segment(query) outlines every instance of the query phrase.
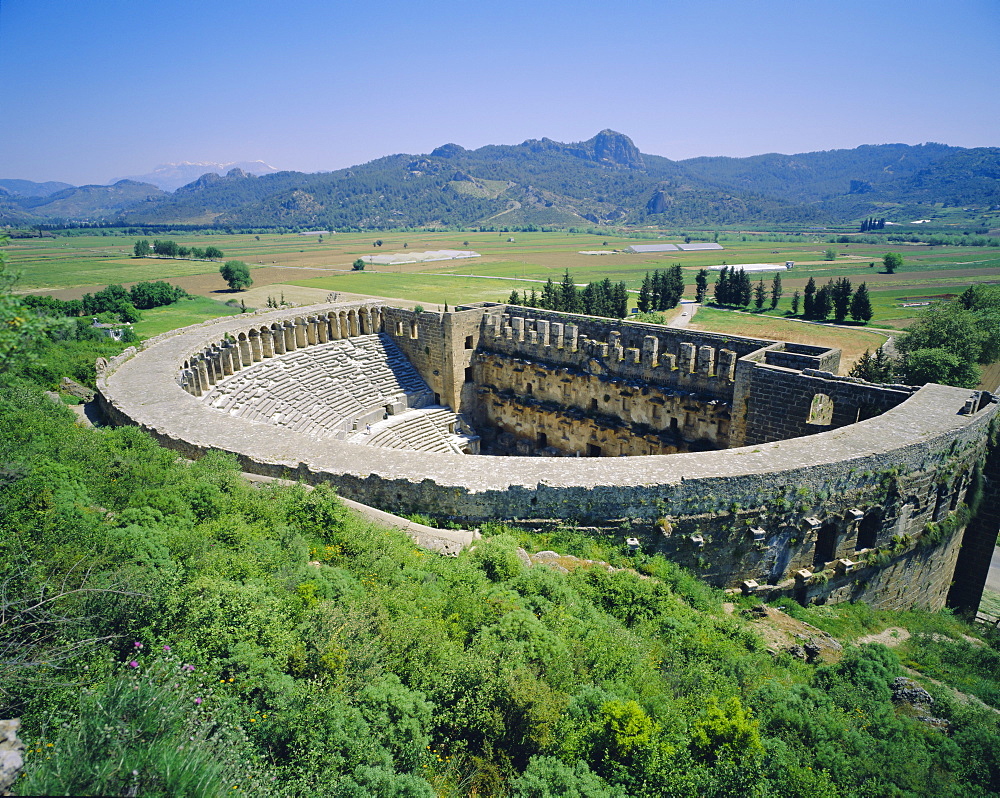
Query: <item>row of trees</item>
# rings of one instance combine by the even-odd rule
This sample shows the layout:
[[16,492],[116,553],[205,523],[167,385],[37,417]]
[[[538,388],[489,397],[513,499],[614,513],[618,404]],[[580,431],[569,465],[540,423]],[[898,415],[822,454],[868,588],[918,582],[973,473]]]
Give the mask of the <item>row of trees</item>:
[[886,218],[881,218],[869,217],[863,221],[860,227],[860,232],[864,233],[873,230],[877,230],[884,229],[886,224]]
[[190,295],[182,288],[162,281],[137,283],[127,290],[122,285],[114,284],[92,294],[88,293],[78,300],[62,300],[46,295],[27,295],[23,299],[25,305],[48,316],[63,317],[92,316],[109,313],[124,322],[136,322],[140,317],[138,311],[168,305]]
[[[873,317],[873,309],[866,283],[862,283],[855,291],[849,278],[844,277],[828,281],[827,284],[817,289],[815,279],[811,276],[803,292],[803,317],[807,319],[825,321],[832,313],[835,323],[843,323],[849,314],[855,322],[866,323]],[[793,298],[793,315],[798,314],[798,291]]]
[[684,282],[680,262],[661,273],[658,269],[654,271],[652,277],[647,271],[640,289],[637,304],[638,310],[643,313],[653,311],[661,311],[676,307],[684,293]]
[[[755,287],[744,268],[723,266],[714,289],[714,297],[717,304],[747,308],[753,302],[757,310],[762,310],[767,301],[768,293],[761,278]],[[783,293],[780,274],[776,272],[772,280],[770,291],[770,308],[775,309]],[[703,302],[707,291],[707,271],[703,269],[699,272],[696,282],[698,300]]]
[[218,247],[211,245],[204,248],[182,246],[171,240],[163,240],[155,239],[151,246],[148,240],[143,239],[135,242],[133,250],[135,257],[145,257],[153,254],[165,257],[191,257],[197,259],[204,259],[213,260],[222,258],[224,254]]
[[628,292],[625,282],[613,283],[607,278],[599,282],[589,283],[580,291],[567,269],[562,280],[557,286],[549,277],[539,294],[535,289],[521,293],[514,289],[506,301],[511,304],[557,311],[576,313],[613,318],[624,318],[628,313]]

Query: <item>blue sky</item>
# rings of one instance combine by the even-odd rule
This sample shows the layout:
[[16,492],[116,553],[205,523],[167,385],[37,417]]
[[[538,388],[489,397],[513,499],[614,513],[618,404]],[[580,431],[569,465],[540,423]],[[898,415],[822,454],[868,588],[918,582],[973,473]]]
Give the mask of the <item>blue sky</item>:
[[333,170],[394,153],[424,153],[448,141],[470,148],[538,137],[579,142],[608,127],[630,135],[641,151],[678,159],[706,155],[743,156],[768,152],[794,153],[883,143],[936,141],[958,146],[1000,146],[1000,3],[995,0],[768,0],[634,0],[630,3],[467,0],[417,3],[386,0],[347,2],[228,0],[0,0],[0,178],[102,183],[169,162],[263,160],[281,169]]

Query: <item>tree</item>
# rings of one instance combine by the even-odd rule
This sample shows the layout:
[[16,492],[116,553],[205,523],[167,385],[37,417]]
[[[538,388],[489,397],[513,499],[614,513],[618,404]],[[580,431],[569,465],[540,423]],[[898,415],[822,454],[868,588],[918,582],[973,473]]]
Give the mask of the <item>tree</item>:
[[730,292],[729,287],[729,272],[728,267],[724,265],[720,271],[719,276],[714,289],[714,298],[716,303],[724,305],[729,303]]
[[832,280],[816,292],[813,303],[813,318],[823,321],[830,315],[832,308]]
[[652,306],[651,302],[652,284],[649,273],[646,272],[638,294],[637,307],[640,312],[645,313],[649,311]]
[[857,322],[866,323],[873,317],[873,311],[866,283],[862,283],[858,288],[851,301],[850,314],[852,319]]
[[837,323],[842,323],[846,318],[851,305],[852,287],[850,280],[845,277],[837,279],[831,288],[831,298],[833,305],[834,316]]
[[567,268],[559,288],[561,304],[561,310],[572,313],[577,313],[581,311],[578,293],[576,286]]
[[770,307],[773,311],[777,306],[782,295],[782,284],[780,272],[776,272],[772,281],[771,292]]
[[222,251],[218,248],[212,245],[210,245],[205,248],[204,253],[204,257],[210,260],[220,259],[225,256]]
[[513,289],[507,299],[507,304],[516,305],[520,305],[522,304],[520,296],[517,290]]
[[794,317],[794,315],[798,315],[800,306],[800,294],[798,290],[796,290],[793,295],[792,299],[791,308],[791,313]]
[[143,239],[143,240],[136,241],[133,249],[135,257],[145,257],[151,254],[152,250],[148,240]]
[[762,311],[765,303],[766,293],[763,281],[762,277],[754,287],[753,298],[755,307],[758,311]]
[[834,261],[836,258],[836,250],[829,248],[824,253],[824,260],[829,261]]
[[815,313],[815,295],[817,290],[814,278],[811,275],[804,290],[803,303],[803,314],[804,318],[809,319],[813,318]]
[[236,291],[244,290],[253,284],[248,265],[242,261],[234,260],[230,260],[220,267],[220,273],[228,285],[231,290]]
[[893,274],[895,271],[903,266],[903,259],[901,254],[889,252],[883,258],[883,264],[888,274]]
[[866,380],[873,383],[890,383],[894,378],[894,363],[880,346],[873,355],[868,350],[857,360],[848,373],[848,376]]
[[708,276],[708,270],[702,267],[699,271],[696,277],[696,301],[699,303],[703,303],[707,294]]
[[[26,307],[22,300],[12,295],[12,289],[16,283],[18,276],[8,270],[5,254],[0,250],[0,375],[8,367],[15,355],[24,356],[30,352],[33,342],[43,336],[47,325],[45,321]],[[0,234],[0,247],[5,246],[9,240],[8,236]]]
[[357,271],[362,271],[365,269],[366,263],[363,258],[358,258],[353,262],[352,266],[352,270]]

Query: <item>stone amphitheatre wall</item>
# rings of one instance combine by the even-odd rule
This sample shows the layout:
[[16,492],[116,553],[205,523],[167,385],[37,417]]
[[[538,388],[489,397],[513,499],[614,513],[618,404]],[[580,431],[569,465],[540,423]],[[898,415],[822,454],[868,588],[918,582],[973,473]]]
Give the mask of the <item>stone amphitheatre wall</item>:
[[[234,453],[246,471],[333,484],[347,497],[396,512],[418,512],[475,524],[492,518],[541,524],[563,522],[635,539],[644,551],[659,551],[692,568],[713,584],[816,600],[864,599],[880,606],[943,606],[951,584],[980,578],[955,569],[969,515],[965,504],[975,490],[998,406],[990,395],[932,384],[915,391],[848,381],[816,367],[831,365],[837,353],[763,342],[565,316],[558,322],[529,308],[471,307],[447,314],[413,313],[369,302],[262,313],[218,320],[155,338],[111,361],[98,376],[101,406],[113,422],[136,424],[188,457],[213,449]],[[731,410],[730,440],[759,440],[773,434],[761,418],[788,416],[802,429],[803,404],[814,410],[813,435],[722,450],[664,456],[503,458],[386,450],[336,441],[319,441],[293,431],[222,415],[197,398],[198,388],[258,358],[265,361],[283,347],[305,348],[335,335],[348,337],[380,330],[398,343],[440,399],[470,412],[483,395],[476,376],[521,359],[557,387],[569,374],[582,398],[615,383],[648,396],[683,390]],[[542,351],[541,330],[527,321],[549,320],[549,352]],[[976,545],[997,532],[989,519],[976,534]],[[562,347],[552,347],[553,324],[562,324]],[[770,410],[754,389],[776,391]],[[576,327],[576,352],[564,344],[571,325]],[[660,363],[671,356],[684,365],[668,369]],[[516,382],[501,386],[523,401]],[[552,406],[568,411],[580,404],[576,400]],[[647,384],[638,368],[656,374]],[[786,403],[781,386],[798,398]]]

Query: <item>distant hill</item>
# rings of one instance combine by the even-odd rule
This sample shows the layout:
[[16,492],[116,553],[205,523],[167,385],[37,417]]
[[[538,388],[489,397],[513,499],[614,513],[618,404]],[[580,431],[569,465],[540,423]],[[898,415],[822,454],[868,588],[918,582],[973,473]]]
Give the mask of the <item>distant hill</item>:
[[120,178],[113,182],[123,179],[152,184],[165,191],[173,191],[196,180],[207,173],[222,175],[233,169],[238,169],[250,174],[259,175],[274,173],[278,170],[262,161],[258,160],[250,162],[235,162],[223,164],[211,162],[187,162],[164,164],[157,167],[152,172],[141,175],[133,175]]
[[45,197],[62,190],[74,187],[70,184],[52,181],[39,183],[27,180],[13,179],[0,179],[0,188],[12,195],[27,197]]
[[166,194],[155,186],[128,180],[122,180],[110,186],[89,185],[77,187],[71,187],[44,197],[27,198],[19,203],[24,210],[39,219],[54,219],[93,222],[102,222],[120,218],[129,209],[141,208],[144,204],[154,202]]
[[908,222],[919,203],[943,202],[985,208],[1000,204],[1000,148],[965,149],[939,144],[889,144],[793,155],[770,154],[744,158],[705,157],[679,161],[640,152],[628,136],[606,129],[585,142],[563,143],[545,138],[509,145],[488,145],[472,151],[451,142],[423,155],[391,155],[365,164],[328,173],[270,172],[258,175],[240,167],[206,171],[170,193],[148,183],[121,181],[112,186],[64,189],[47,197],[0,196],[0,220],[5,206],[36,222],[111,219],[128,224],[181,224],[260,228],[388,229],[403,227],[459,226],[710,225],[797,223],[822,225],[850,223],[872,215]]

